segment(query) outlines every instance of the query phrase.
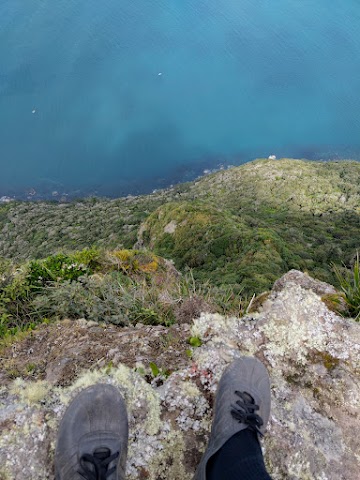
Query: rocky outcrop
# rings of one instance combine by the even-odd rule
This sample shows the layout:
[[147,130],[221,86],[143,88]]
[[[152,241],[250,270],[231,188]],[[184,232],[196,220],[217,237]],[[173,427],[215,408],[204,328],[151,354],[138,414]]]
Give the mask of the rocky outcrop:
[[[259,312],[240,318],[226,318],[216,314],[204,314],[194,321],[190,332],[187,324],[176,326],[171,336],[164,327],[110,328],[89,324],[85,321],[45,326],[6,350],[1,362],[7,369],[23,350],[33,348],[41,335],[47,335],[51,353],[43,370],[31,380],[20,372],[18,378],[10,380],[6,371],[0,393],[0,479],[47,479],[53,476],[52,464],[58,423],[69,401],[85,386],[101,381],[117,385],[127,402],[130,428],[127,474],[129,479],[190,479],[205,448],[210,429],[214,394],[223,369],[233,358],[242,355],[254,355],[264,362],[271,376],[272,392],[272,410],[268,430],[263,443],[267,467],[274,479],[352,480],[358,477],[360,469],[360,440],[357,432],[360,426],[360,325],[349,319],[341,318],[327,308],[319,295],[324,290],[298,273],[288,282],[279,282]],[[77,333],[79,343],[83,335],[93,339],[90,350],[77,355],[75,349],[67,348],[66,335],[71,327]],[[159,343],[164,362],[174,368],[167,371],[161,366],[149,376],[147,360],[153,360],[155,343],[159,352]],[[190,351],[184,340],[190,336],[200,338],[203,345]],[[129,357],[125,346],[132,343],[145,345]],[[70,366],[73,373],[63,381],[60,372]],[[110,335],[119,340],[110,346]],[[127,333],[126,342],[121,340],[121,333]]]
[[311,290],[315,293],[321,296],[326,295],[336,294],[337,292],[333,286],[315,279],[308,275],[297,270],[291,270],[280,278],[274,283],[272,291],[275,292],[283,290],[287,286],[294,285],[298,285],[304,289]]

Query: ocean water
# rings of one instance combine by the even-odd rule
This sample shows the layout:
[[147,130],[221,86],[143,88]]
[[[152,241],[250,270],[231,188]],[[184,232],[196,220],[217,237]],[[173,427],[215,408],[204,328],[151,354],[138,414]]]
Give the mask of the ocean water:
[[39,193],[50,195],[52,191],[117,195],[147,191],[179,181],[193,178],[204,170],[231,164],[240,164],[257,157],[271,155],[319,159],[360,157],[360,0],[152,0],[0,0],[0,195],[17,194],[34,189]]

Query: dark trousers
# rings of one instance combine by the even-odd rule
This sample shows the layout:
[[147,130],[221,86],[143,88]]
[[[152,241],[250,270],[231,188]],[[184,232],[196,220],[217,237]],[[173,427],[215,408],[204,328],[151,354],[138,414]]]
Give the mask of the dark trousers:
[[272,480],[265,468],[261,447],[257,438],[257,434],[247,429],[245,429],[230,438],[218,452],[210,458],[207,465],[206,476],[207,480]]

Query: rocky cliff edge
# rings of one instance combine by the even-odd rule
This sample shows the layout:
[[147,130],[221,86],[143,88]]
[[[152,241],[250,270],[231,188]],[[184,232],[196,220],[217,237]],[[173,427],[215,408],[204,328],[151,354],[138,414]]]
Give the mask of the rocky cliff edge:
[[[255,355],[265,364],[271,377],[272,409],[268,430],[263,443],[266,464],[274,480],[286,479],[353,480],[360,477],[360,383],[360,325],[349,319],[343,319],[328,309],[320,295],[331,292],[331,286],[314,281],[302,273],[291,271],[278,281],[259,312],[240,318],[226,318],[216,314],[203,314],[190,325],[177,325],[170,328],[141,326],[121,328],[79,320],[41,326],[29,336],[4,350],[1,360],[2,372],[0,394],[0,480],[53,479],[53,459],[58,423],[69,401],[84,387],[99,382],[108,382],[118,387],[127,402],[130,430],[127,475],[129,479],[184,480],[192,477],[208,439],[216,386],[224,368],[235,357],[242,355]],[[189,347],[188,337],[196,338],[200,347]],[[156,364],[148,374],[150,360]],[[26,363],[26,373],[21,368]]]

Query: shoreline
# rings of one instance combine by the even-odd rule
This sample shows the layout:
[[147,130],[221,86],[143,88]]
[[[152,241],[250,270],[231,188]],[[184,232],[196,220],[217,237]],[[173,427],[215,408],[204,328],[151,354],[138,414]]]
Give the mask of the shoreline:
[[182,175],[176,175],[170,178],[151,179],[147,182],[129,184],[127,188],[118,187],[117,189],[109,187],[105,188],[97,187],[91,187],[83,189],[65,189],[52,190],[51,193],[49,188],[33,187],[27,187],[23,188],[17,193],[8,191],[3,193],[0,188],[0,205],[15,202],[41,202],[68,203],[78,200],[81,201],[90,198],[98,198],[110,200],[118,198],[135,197],[143,195],[147,195],[154,194],[160,191],[166,191],[177,185],[198,180],[203,177],[217,172],[222,170],[226,170],[242,164],[232,165],[225,163],[220,163],[216,166],[203,169],[194,169]]

